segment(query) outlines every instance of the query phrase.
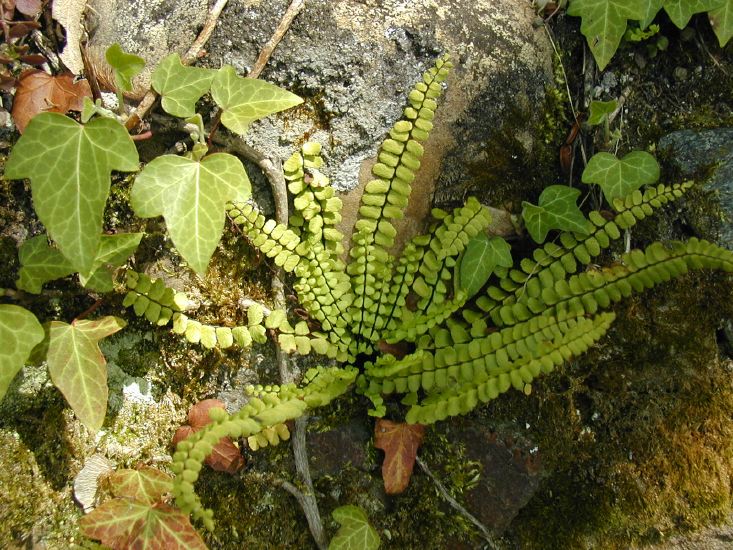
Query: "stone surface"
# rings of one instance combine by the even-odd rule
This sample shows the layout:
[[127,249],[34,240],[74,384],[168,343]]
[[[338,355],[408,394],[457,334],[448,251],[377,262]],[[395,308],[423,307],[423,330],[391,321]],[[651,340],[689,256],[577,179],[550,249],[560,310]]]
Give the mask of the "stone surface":
[[[689,130],[680,130],[663,137],[659,142],[659,149],[670,153],[670,159],[679,169],[683,177],[694,177],[707,176],[704,182],[705,187],[717,193],[721,209],[725,217],[716,224],[718,232],[718,243],[728,248],[733,248],[733,128],[718,128],[699,131]],[[700,174],[707,170],[708,174]]]
[[329,431],[323,432],[309,432],[307,441],[309,461],[312,476],[316,480],[323,476],[336,475],[347,465],[351,465],[357,468],[364,468],[367,461],[366,451],[371,435],[364,422],[356,420],[344,425],[340,425]]

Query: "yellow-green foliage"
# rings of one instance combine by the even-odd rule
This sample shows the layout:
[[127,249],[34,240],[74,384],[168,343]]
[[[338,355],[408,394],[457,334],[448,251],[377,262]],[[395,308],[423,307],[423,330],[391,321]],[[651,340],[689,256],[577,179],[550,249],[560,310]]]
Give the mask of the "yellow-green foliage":
[[393,252],[396,233],[393,221],[402,217],[420,161],[450,62],[443,56],[410,93],[402,119],[395,124],[382,145],[361,202],[347,263],[343,262],[343,236],[335,227],[341,218],[341,205],[323,173],[319,144],[307,143],[283,165],[295,208],[289,228],[266,219],[250,204],[229,204],[229,215],[252,243],[294,277],[293,287],[310,319],[290,326],[285,312],[273,312],[264,325],[279,332],[278,340],[284,351],[321,354],[342,362],[342,366],[312,370],[301,387],[291,385],[253,390],[259,395],[232,417],[220,411],[214,423],[177,446],[173,468],[177,475],[174,492],[179,506],[212,527],[211,513],[204,511],[192,488],[204,459],[221,436],[246,437],[258,448],[283,438],[277,426],[346,392],[353,383],[374,405],[369,415],[385,415],[384,397],[401,394],[407,422],[427,424],[469,412],[512,388],[528,393],[535,378],[586,352],[605,335],[616,315],[602,311],[623,298],[694,269],[720,269],[733,272],[733,253],[698,239],[664,245],[658,243],[624,254],[611,268],[587,268],[621,233],[686,191],[691,184],[651,187],[612,202],[616,213],[589,212],[583,232],[563,232],[512,268],[496,267],[493,278],[477,296],[469,296],[455,279],[463,254],[471,240],[485,232],[491,220],[487,209],[474,198],[450,212],[435,209],[429,231],[410,240],[399,258]]

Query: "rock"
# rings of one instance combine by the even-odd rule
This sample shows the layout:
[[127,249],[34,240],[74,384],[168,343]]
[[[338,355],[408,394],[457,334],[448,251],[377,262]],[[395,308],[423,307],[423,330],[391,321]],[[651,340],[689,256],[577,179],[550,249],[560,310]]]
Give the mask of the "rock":
[[450,432],[448,437],[452,444],[464,444],[466,449],[465,459],[481,463],[481,475],[477,486],[464,493],[463,499],[468,510],[482,523],[498,535],[504,531],[519,512],[530,500],[539,486],[541,467],[539,457],[529,445],[516,442],[509,436],[504,436],[481,425],[473,425]]
[[733,249],[733,187],[733,128],[720,128],[699,131],[687,130],[676,131],[663,137],[659,142],[659,149],[670,154],[670,159],[677,167],[683,177],[700,177],[701,171],[711,169],[704,183],[706,188],[717,192],[719,204],[725,220],[704,220],[712,223],[717,234],[716,239],[719,245]]
[[309,461],[312,476],[316,480],[323,476],[336,475],[348,464],[358,468],[364,468],[367,461],[367,444],[372,436],[363,421],[355,420],[346,424],[340,425],[327,432],[309,432],[307,440]]

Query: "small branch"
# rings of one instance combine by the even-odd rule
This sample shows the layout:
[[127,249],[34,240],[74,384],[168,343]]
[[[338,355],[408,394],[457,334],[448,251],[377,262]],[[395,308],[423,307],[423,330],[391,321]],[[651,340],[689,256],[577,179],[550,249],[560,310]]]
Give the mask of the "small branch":
[[[204,46],[211,36],[221,13],[229,0],[218,0],[211,9],[208,14],[202,30],[187,52],[182,56],[181,60],[183,65],[188,65],[194,62],[200,55]],[[137,126],[150,110],[153,106],[158,98],[158,94],[151,88],[145,95],[133,113],[131,113],[124,126],[129,130]]]
[[295,17],[298,15],[305,5],[305,0],[292,0],[274,33],[262,49],[251,71],[249,72],[248,77],[257,79],[266,65],[275,49],[286,33]]
[[463,506],[452,497],[440,480],[437,479],[430,470],[425,462],[418,456],[415,461],[425,473],[431,478],[442,497],[457,511],[477,528],[480,532],[482,536],[489,544],[493,548],[499,548],[497,543],[486,526],[485,526]]

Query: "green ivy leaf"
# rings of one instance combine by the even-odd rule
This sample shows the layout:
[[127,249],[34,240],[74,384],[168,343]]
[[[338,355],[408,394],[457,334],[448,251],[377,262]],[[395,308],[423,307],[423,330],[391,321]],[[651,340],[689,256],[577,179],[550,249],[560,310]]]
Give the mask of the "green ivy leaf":
[[672,21],[678,28],[682,29],[687,25],[693,14],[709,11],[721,5],[721,0],[664,0],[664,8]]
[[178,509],[161,502],[151,504],[129,499],[117,498],[105,502],[80,520],[79,524],[84,535],[99,540],[106,546],[113,548],[138,548],[148,550],[206,550],[206,546],[191,524],[188,516]]
[[341,526],[329,544],[329,550],[376,550],[380,545],[380,539],[378,534],[374,528],[368,523],[368,519],[365,513],[359,507],[352,505],[345,505],[337,508],[333,510],[332,515],[333,519],[341,525]]
[[44,338],[44,330],[34,315],[29,311],[16,305],[0,304],[0,342],[2,342],[3,349],[0,355],[0,400],[4,397],[11,382],[19,370],[23,367],[31,352]]
[[595,154],[588,163],[582,175],[582,182],[589,184],[595,183],[600,186],[606,199],[611,204],[615,198],[621,198],[626,196],[643,185],[655,183],[660,178],[660,168],[655,158],[649,153],[642,151],[633,151],[619,160],[613,154],[604,152]]
[[730,41],[733,36],[733,0],[725,0],[723,4],[709,12],[709,18],[713,29],[719,41],[721,48],[725,46]]
[[643,16],[640,21],[639,24],[640,29],[645,29],[649,26],[656,16],[658,12],[662,9],[665,0],[645,0],[642,4]]
[[162,60],[152,75],[152,87],[162,96],[162,106],[165,111],[174,116],[185,118],[195,116],[195,104],[209,89],[216,71],[207,69],[184,66],[181,61],[180,57],[177,53],[173,53]]
[[96,257],[102,232],[102,219],[110,185],[111,170],[134,171],[138,170],[138,155],[134,144],[124,127],[118,121],[100,117],[83,126],[62,114],[45,112],[34,117],[10,154],[5,170],[5,179],[30,178],[34,206],[39,218],[76,272],[88,273]]
[[108,64],[112,67],[117,88],[122,91],[130,91],[132,88],[132,79],[140,73],[145,66],[145,60],[138,56],[124,52],[118,43],[114,43],[105,51],[105,57]]
[[588,124],[592,126],[602,124],[607,119],[610,114],[614,112],[617,107],[618,103],[616,100],[606,101],[607,102],[599,101],[592,101],[589,110]]
[[557,229],[587,234],[586,220],[576,203],[580,190],[562,185],[554,185],[546,188],[539,197],[539,205],[536,206],[524,200],[522,215],[529,233],[537,243],[541,243],[545,240],[548,230]]
[[489,237],[486,233],[481,233],[469,241],[460,261],[459,268],[459,288],[464,290],[469,298],[476,294],[486,282],[493,272],[497,265],[508,268],[513,266],[510,245],[500,237]]
[[245,134],[250,124],[254,121],[272,114],[300,104],[303,100],[299,97],[270,83],[257,79],[239,77],[231,66],[224,66],[216,73],[211,86],[211,93],[214,100],[222,109],[221,123],[237,134]]
[[590,49],[600,70],[604,69],[618,48],[627,26],[627,20],[640,20],[647,16],[644,3],[638,0],[572,0],[567,11],[569,15],[582,17],[581,32],[586,38]]
[[155,159],[147,165],[136,179],[131,192],[131,204],[137,215],[144,218],[163,215],[174,245],[195,271],[201,274],[205,272],[210,258],[222,235],[225,217],[224,205],[231,200],[243,200],[250,196],[251,186],[241,161],[232,155],[217,152],[198,161],[184,157],[165,155]]
[[[20,289],[36,294],[40,293],[43,285],[48,282],[67,276],[75,272],[69,261],[56,248],[49,246],[46,235],[40,235],[24,242],[19,249],[19,256],[21,267],[16,285]],[[107,266],[116,267],[122,265],[136,249],[142,237],[143,233],[102,235],[100,241],[100,246],[89,276],[80,275],[80,280],[83,286],[101,292],[108,292],[112,290],[113,286],[111,273]]]
[[71,325],[57,321],[51,321],[49,331],[49,343],[47,357],[49,373],[54,384],[62,393],[82,423],[95,433],[101,428],[106,412],[108,391],[106,362],[98,346],[100,340],[122,329],[126,325],[123,320],[112,316],[108,316],[95,320],[84,320],[74,321]]
[[109,481],[111,490],[115,496],[129,498],[151,505],[162,499],[163,494],[168,493],[172,490],[172,477],[154,467],[144,466],[138,469],[123,469],[115,471],[110,477]]
[[49,246],[46,235],[39,235],[24,242],[19,249],[19,258],[21,266],[16,284],[16,288],[35,294],[40,293],[43,285],[47,282],[67,276],[75,272],[68,260],[55,248]]
[[144,233],[131,233],[127,234],[102,235],[98,253],[93,264],[91,274],[87,277],[80,273],[80,281],[83,286],[99,292],[109,292],[113,290],[112,272],[111,268],[118,267],[125,263],[138,247]]

